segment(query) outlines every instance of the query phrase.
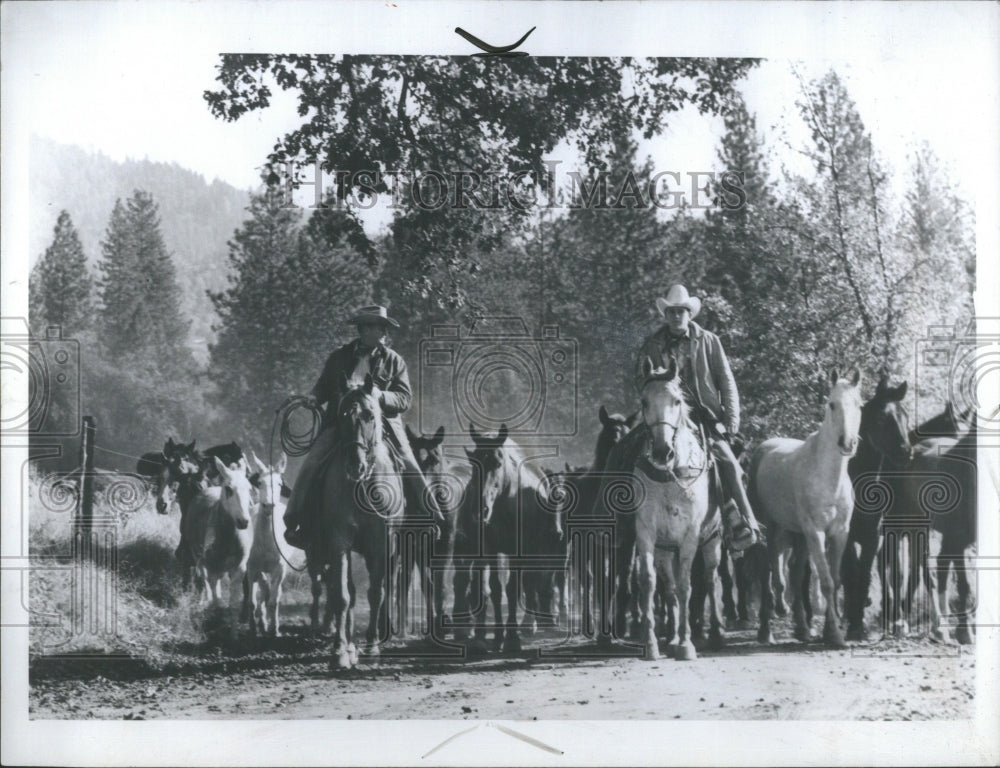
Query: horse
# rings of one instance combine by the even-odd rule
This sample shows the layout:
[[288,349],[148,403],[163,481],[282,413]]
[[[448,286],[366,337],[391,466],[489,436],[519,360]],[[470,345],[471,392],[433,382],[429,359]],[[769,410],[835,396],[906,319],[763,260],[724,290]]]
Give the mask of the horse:
[[148,486],[152,491],[156,504],[157,514],[166,515],[173,500],[169,468],[163,452],[164,451],[144,453],[137,463],[136,470],[137,474],[147,479]]
[[926,439],[939,437],[952,438],[959,438],[969,430],[971,422],[974,418],[974,409],[971,405],[960,413],[955,413],[953,404],[949,399],[945,404],[943,411],[918,425],[908,433],[908,438],[911,444],[916,444]]
[[276,637],[280,636],[279,611],[283,583],[290,568],[301,572],[305,567],[305,552],[287,544],[284,538],[284,503],[279,500],[283,482],[282,475],[287,465],[287,456],[282,452],[278,461],[273,467],[267,466],[251,451],[251,460],[257,471],[254,475],[259,494],[259,501],[253,523],[253,541],[247,565],[247,578],[250,589],[248,597],[253,612],[249,622],[253,631]]
[[[494,652],[519,653],[521,649],[517,611],[520,594],[521,568],[511,567],[510,558],[520,556],[554,559],[565,549],[558,510],[548,496],[548,485],[543,475],[527,464],[518,446],[508,438],[507,426],[503,423],[496,437],[479,434],[470,423],[470,434],[475,446],[473,451],[466,450],[473,471],[459,512],[455,559],[455,615],[473,614],[475,633],[472,648],[478,652],[485,649],[486,628],[485,621],[487,593],[492,600],[495,624]],[[480,599],[475,608],[470,608],[471,586],[475,574],[480,580]],[[507,623],[504,627],[502,610],[504,591],[507,598]],[[488,592],[482,574],[488,565],[490,573]],[[542,613],[551,613],[550,606],[542,605]],[[467,632],[459,631],[458,639],[466,639]],[[541,590],[544,595],[548,590],[543,586]]]
[[[564,472],[557,473],[552,479],[552,489],[556,497],[565,496],[566,507],[562,517],[567,524],[575,519],[604,514],[604,509],[596,502],[608,459],[612,450],[635,425],[640,415],[636,412],[627,417],[618,413],[609,413],[603,403],[599,408],[598,415],[601,428],[596,441],[594,460],[590,467],[571,467],[567,462]],[[595,578],[610,579],[612,573],[609,552],[597,552],[597,542],[589,540],[585,530],[567,540],[567,559],[578,562],[576,574],[578,581],[574,589],[574,596],[581,606],[580,616],[582,633],[588,637],[601,634],[595,622],[594,613],[595,587]],[[561,597],[570,590],[564,588],[568,571],[557,582]]]
[[[444,515],[439,536],[432,545],[435,564],[422,574],[425,599],[433,603],[433,634],[440,639],[444,637],[445,628],[452,624],[452,616],[444,606],[446,569],[453,567],[460,497],[464,482],[460,477],[454,464],[444,455],[443,444],[445,429],[441,426],[431,438],[416,435],[406,426],[406,434],[418,464],[435,495],[438,506]],[[401,588],[404,598],[404,607],[408,604],[404,596],[408,595],[411,572],[404,568],[402,575]],[[405,613],[401,621],[406,625]]]
[[178,496],[182,509],[183,538],[187,541],[195,560],[195,569],[202,595],[202,604],[222,605],[222,578],[228,574],[230,581],[229,609],[233,614],[233,627],[237,624],[236,615],[242,607],[244,581],[254,532],[251,526],[252,492],[243,463],[231,469],[215,458],[215,467],[222,485],[203,487],[192,495]]
[[[871,584],[872,568],[878,551],[884,508],[870,508],[869,497],[885,484],[899,485],[892,476],[904,469],[911,459],[912,449],[909,441],[908,417],[901,404],[907,393],[907,381],[890,388],[885,377],[878,382],[874,396],[862,406],[859,433],[860,441],[856,455],[848,461],[848,472],[854,491],[855,504],[850,522],[848,538],[841,564],[841,579],[844,586],[844,607],[848,625],[846,639],[860,641],[868,637],[864,619],[864,610]],[[891,492],[887,500],[892,502]]]
[[[750,487],[752,503],[768,527],[768,548],[774,573],[780,584],[781,574],[778,558],[784,546],[782,533],[802,536],[793,548],[790,578],[792,583],[795,638],[808,642],[810,631],[803,605],[803,590],[807,556],[817,574],[826,604],[824,639],[829,646],[847,647],[838,622],[836,595],[839,585],[841,560],[847,539],[854,501],[847,465],[858,449],[861,412],[859,389],[862,374],[854,367],[843,380],[835,369],[830,374],[830,392],[824,419],[819,429],[803,441],[787,438],[771,438],[757,447],[751,458]],[[760,631],[769,630],[770,616],[763,616]],[[769,579],[761,584],[768,593],[772,588]]]
[[[903,551],[898,533],[886,534],[883,549],[884,566],[890,577],[883,576],[883,621],[892,622],[898,634],[907,634],[906,618],[913,606],[913,598],[922,574],[928,597],[931,637],[942,642],[950,642],[949,632],[941,627],[941,617],[949,612],[947,593],[950,569],[954,567],[958,591],[958,622],[954,638],[961,644],[972,643],[968,616],[971,611],[970,596],[968,550],[976,543],[978,489],[977,460],[978,425],[973,417],[968,430],[959,437],[930,438],[917,444],[901,484],[900,503],[893,506],[886,518],[886,524],[891,525],[895,516],[903,516],[908,541],[909,567],[904,605],[901,580],[905,572],[901,560]],[[929,535],[931,530],[941,533],[941,542],[935,569],[930,566]]]
[[386,584],[391,557],[390,534],[394,523],[402,521],[404,503],[402,478],[383,435],[383,417],[371,374],[366,374],[363,386],[350,388],[337,403],[336,424],[338,440],[322,479],[323,492],[320,513],[314,517],[310,539],[306,554],[311,574],[324,572],[328,593],[328,613],[335,620],[334,640],[330,664],[332,670],[349,669],[357,664],[357,650],[353,640],[355,593],[351,570],[351,552],[358,552],[365,560],[369,581],[368,598],[370,617],[366,635],[366,653],[378,655],[381,630],[387,626]]

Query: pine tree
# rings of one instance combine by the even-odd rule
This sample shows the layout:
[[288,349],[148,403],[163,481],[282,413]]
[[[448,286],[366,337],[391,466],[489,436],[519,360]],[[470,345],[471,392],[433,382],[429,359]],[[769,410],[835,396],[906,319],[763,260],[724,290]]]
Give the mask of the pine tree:
[[217,342],[212,346],[209,373],[218,386],[218,402],[231,412],[249,443],[256,443],[269,432],[276,407],[289,395],[310,390],[328,353],[349,339],[352,330],[346,321],[354,309],[370,300],[370,273],[366,258],[351,244],[356,224],[345,211],[317,209],[303,228],[299,210],[284,207],[284,199],[279,189],[270,189],[252,198],[248,218],[229,242],[230,286],[226,291],[209,294],[220,318]]
[[29,307],[31,323],[37,333],[45,325],[58,325],[62,327],[66,336],[77,334],[89,327],[93,317],[92,279],[88,271],[86,260],[80,240],[69,213],[64,209],[59,215],[54,230],[53,241],[32,271],[29,283]]
[[172,259],[166,248],[160,229],[158,207],[149,194],[139,189],[124,203],[116,201],[102,246],[103,258],[99,265],[102,272],[102,340],[113,356],[136,355],[158,355],[165,365],[190,367],[191,361],[187,343],[188,324],[180,315],[180,292]]

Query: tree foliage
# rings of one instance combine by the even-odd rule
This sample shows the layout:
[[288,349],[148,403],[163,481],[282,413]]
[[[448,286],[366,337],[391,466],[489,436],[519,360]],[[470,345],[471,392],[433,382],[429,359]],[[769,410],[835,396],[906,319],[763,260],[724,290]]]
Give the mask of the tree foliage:
[[29,279],[29,308],[31,323],[36,332],[41,332],[45,325],[60,325],[67,337],[77,334],[90,326],[93,319],[93,281],[88,271],[86,259],[80,240],[69,213],[64,209],[59,215],[53,234],[53,239],[42,257],[36,264]]

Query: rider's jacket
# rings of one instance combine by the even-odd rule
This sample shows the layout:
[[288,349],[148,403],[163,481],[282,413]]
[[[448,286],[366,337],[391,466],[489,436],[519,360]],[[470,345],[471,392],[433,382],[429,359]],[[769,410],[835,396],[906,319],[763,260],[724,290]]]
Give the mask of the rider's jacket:
[[[408,409],[413,399],[406,364],[401,355],[381,343],[368,355],[368,371],[372,376],[374,383],[381,391],[381,407],[387,425],[392,429],[394,436],[401,446],[409,446],[400,415]],[[348,383],[363,356],[358,349],[359,340],[354,340],[332,352],[325,363],[323,370],[312,391],[319,405],[327,404],[323,426],[327,427],[335,422],[337,404],[350,387]]]
[[[726,426],[727,432],[734,435],[739,431],[740,421],[739,398],[735,380],[720,340],[715,334],[690,321],[687,339],[681,342],[687,344],[687,356],[690,366],[683,367],[684,384],[697,401],[696,405],[708,411],[712,418]],[[671,341],[669,326],[665,325],[644,340],[639,352],[635,372],[635,386],[641,391],[643,384],[643,360],[648,356],[655,367],[665,367]]]

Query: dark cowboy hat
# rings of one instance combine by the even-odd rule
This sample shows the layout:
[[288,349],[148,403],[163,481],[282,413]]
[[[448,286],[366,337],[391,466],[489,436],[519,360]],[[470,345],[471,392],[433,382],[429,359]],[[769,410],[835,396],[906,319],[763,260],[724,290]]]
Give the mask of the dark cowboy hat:
[[685,286],[679,284],[675,284],[669,289],[666,298],[656,298],[656,307],[660,316],[664,316],[666,308],[680,307],[688,309],[692,319],[699,313],[701,306],[701,300],[696,297],[689,296],[688,292]]
[[378,305],[372,305],[360,308],[355,315],[351,317],[349,321],[351,324],[358,325],[372,323],[380,323],[391,326],[396,328],[400,327],[398,322],[388,316],[386,307]]

